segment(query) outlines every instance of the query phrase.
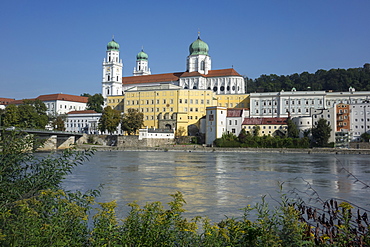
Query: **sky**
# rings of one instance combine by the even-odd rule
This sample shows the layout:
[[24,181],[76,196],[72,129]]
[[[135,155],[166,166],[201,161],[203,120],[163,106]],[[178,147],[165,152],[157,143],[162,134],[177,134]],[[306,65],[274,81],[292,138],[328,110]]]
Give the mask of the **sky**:
[[254,79],[263,74],[287,75],[305,72],[315,73],[318,69],[347,68],[361,67],[370,61],[370,32],[368,28],[370,21],[370,1],[366,0],[278,0],[188,0],[184,1],[174,0],[140,1],[128,0],[106,1],[86,0],[47,0],[14,0],[0,2],[0,97],[20,99],[31,98],[46,94],[62,93],[76,95],[101,93],[102,63],[105,56],[107,43],[113,39],[120,44],[120,56],[124,63],[123,76],[132,76],[137,54],[143,48],[149,56],[149,64],[152,74],[186,71],[186,59],[189,54],[189,45],[196,40],[199,31],[202,40],[209,44],[209,54],[212,59],[212,69],[234,68],[239,74]]

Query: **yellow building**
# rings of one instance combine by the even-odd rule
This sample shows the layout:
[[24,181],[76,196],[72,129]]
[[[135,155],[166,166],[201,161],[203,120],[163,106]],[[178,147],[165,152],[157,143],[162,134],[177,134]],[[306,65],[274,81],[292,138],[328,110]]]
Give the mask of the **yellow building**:
[[206,115],[206,107],[213,106],[221,106],[231,108],[249,108],[249,94],[229,95],[218,95],[211,90],[184,89],[175,85],[166,83],[155,86],[139,86],[126,90],[125,95],[111,96],[107,96],[107,105],[115,109],[127,113],[128,108],[133,108],[144,114],[144,127],[166,129],[171,129],[175,128],[177,130],[182,129],[184,134],[194,135],[199,129],[200,119]]
[[281,134],[285,134],[287,130],[287,118],[245,118],[242,124],[242,128],[246,130],[247,134],[248,132],[252,134],[253,134],[255,127],[258,126],[260,127],[260,131],[259,131],[258,135],[269,135],[273,136]]
[[118,95],[116,96],[111,96],[107,97],[107,106],[109,106],[113,109],[123,112],[124,110],[124,95]]
[[219,94],[215,96],[217,99],[217,106],[221,107],[234,108],[250,108],[250,101],[249,94],[222,94],[224,95]]
[[[183,134],[196,132],[199,127],[199,119],[206,115],[206,107],[217,104],[217,102],[214,98],[214,94],[212,90],[196,90],[182,89],[181,87],[170,84],[161,84],[158,86],[136,87],[129,89],[125,92],[124,107],[124,113],[130,108],[136,109],[144,114],[144,126],[150,128],[171,129],[175,128],[177,130],[184,127],[185,133]],[[114,98],[112,97],[108,97],[108,101]]]

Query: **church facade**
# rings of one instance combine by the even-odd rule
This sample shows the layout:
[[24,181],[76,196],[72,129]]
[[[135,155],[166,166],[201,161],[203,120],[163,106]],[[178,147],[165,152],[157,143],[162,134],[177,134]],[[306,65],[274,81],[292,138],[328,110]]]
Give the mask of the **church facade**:
[[142,50],[137,54],[136,61],[136,66],[133,72],[133,76],[122,77],[122,72],[123,66],[122,61],[119,57],[119,44],[114,39],[107,44],[106,57],[103,62],[102,96],[106,99],[110,96],[124,95],[128,89],[139,86],[157,86],[164,83],[176,85],[184,89],[212,90],[216,94],[244,94],[246,89],[244,79],[239,73],[232,68],[216,70],[212,70],[211,58],[209,55],[209,47],[207,43],[200,39],[200,35],[189,47],[189,54],[187,58],[187,66],[186,71],[182,72],[167,73],[161,74],[151,74],[148,61],[148,55]]

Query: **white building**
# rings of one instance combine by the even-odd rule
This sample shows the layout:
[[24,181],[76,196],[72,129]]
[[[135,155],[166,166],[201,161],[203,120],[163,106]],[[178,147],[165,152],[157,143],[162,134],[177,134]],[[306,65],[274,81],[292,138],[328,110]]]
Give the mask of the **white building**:
[[185,89],[205,89],[212,90],[218,94],[245,94],[245,85],[244,78],[232,68],[216,70],[212,70],[208,44],[201,40],[198,34],[198,39],[193,42],[189,48],[189,55],[187,58],[186,72],[178,72],[152,75],[148,65],[148,55],[142,51],[138,53],[135,67],[133,72],[134,76],[122,77],[122,62],[119,57],[119,44],[113,40],[109,42],[107,46],[106,57],[103,63],[103,71],[102,94],[105,99],[109,96],[116,95],[123,95],[126,90],[135,86],[154,86],[163,83],[173,84]]
[[294,90],[286,92],[284,91],[279,92],[257,93],[250,93],[250,117],[280,117],[285,118],[290,116],[291,117],[310,116],[310,111],[313,109],[324,108],[324,103],[326,92],[324,91],[296,91]]
[[[88,101],[88,97],[78,96],[66,94],[62,94],[60,93],[58,94],[41,95],[36,98],[32,99],[28,99],[30,100],[34,100],[38,99],[42,101],[46,106],[47,108],[47,112],[46,110],[47,115],[55,116],[65,114],[71,111],[82,111],[86,109],[86,105]],[[14,104],[18,105],[23,104],[23,100],[15,100],[8,103],[10,104]]]
[[242,127],[243,120],[247,117],[249,117],[249,110],[245,109],[227,109],[227,118],[225,123],[226,127],[226,131],[227,133],[231,133],[237,136],[240,134]]
[[211,107],[207,107],[206,110],[206,143],[207,145],[211,145],[215,139],[219,138],[223,135],[222,134],[226,132],[226,127],[227,109],[226,107],[222,107],[215,106]]
[[5,109],[7,105],[11,102],[15,100],[16,99],[6,98],[0,98],[0,109]]
[[352,139],[351,141],[358,141],[362,138],[359,137],[364,133],[370,133],[370,105],[369,101],[368,101],[364,103],[352,104],[350,106],[350,120]]
[[293,87],[292,91],[288,91],[259,93],[250,93],[250,113],[251,117],[292,117],[290,118],[305,116],[310,116],[310,112],[315,109],[325,109],[334,107],[334,105],[339,103],[352,104],[364,102],[370,98],[370,91],[360,91],[356,92],[354,88],[350,88],[348,92],[336,92],[314,91],[296,91]]
[[159,129],[151,128],[147,128],[145,129],[139,129],[139,140],[146,139],[174,139],[175,135],[174,134],[174,130],[166,129]]
[[299,136],[300,138],[304,137],[304,133],[312,128],[312,116],[299,116],[301,117],[296,117],[292,118],[292,120],[295,124],[299,132]]
[[102,115],[102,113],[98,113],[93,110],[87,110],[83,111],[72,111],[67,113],[65,121],[65,125],[66,131],[71,132],[83,133],[90,134],[99,134],[98,127],[98,122]]

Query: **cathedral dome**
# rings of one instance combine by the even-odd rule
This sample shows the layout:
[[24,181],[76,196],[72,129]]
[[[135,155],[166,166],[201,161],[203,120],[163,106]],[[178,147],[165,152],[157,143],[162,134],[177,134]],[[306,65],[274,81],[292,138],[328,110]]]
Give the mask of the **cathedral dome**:
[[142,49],[142,51],[138,53],[136,57],[137,57],[137,60],[148,60],[148,56]]
[[118,51],[119,49],[119,44],[112,39],[112,41],[110,41],[107,45],[107,50],[114,50]]
[[207,44],[208,43],[206,43],[200,39],[199,35],[198,38],[198,39],[192,43],[189,47],[190,56],[191,55],[208,55],[209,48]]

